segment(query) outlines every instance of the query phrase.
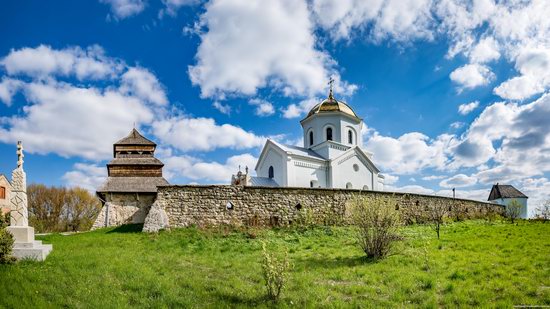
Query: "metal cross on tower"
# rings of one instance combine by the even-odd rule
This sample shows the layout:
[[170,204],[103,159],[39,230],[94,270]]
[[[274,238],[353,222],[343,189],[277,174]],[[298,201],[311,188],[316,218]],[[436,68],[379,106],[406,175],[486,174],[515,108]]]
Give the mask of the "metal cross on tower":
[[331,76],[328,82],[329,87],[328,98],[331,99],[333,98],[332,93],[332,87],[334,84],[334,80]]
[[334,80],[331,75],[329,82],[328,81],[329,87],[329,99],[333,99],[333,88]]

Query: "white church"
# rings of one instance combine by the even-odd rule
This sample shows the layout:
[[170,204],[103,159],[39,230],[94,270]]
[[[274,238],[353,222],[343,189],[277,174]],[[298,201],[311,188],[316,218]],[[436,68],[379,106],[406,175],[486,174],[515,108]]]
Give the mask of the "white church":
[[365,151],[362,147],[361,131],[363,126],[363,122],[349,105],[334,98],[331,86],[328,98],[316,105],[300,123],[303,129],[304,147],[285,145],[268,138],[255,167],[257,177],[248,176],[248,169],[245,174],[240,172],[232,177],[232,184],[237,185],[279,187],[339,188],[383,191],[384,185],[384,177],[372,161],[372,153]]

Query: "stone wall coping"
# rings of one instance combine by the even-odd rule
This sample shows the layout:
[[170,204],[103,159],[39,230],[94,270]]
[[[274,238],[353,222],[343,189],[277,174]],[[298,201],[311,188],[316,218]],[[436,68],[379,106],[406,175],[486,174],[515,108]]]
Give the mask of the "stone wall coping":
[[255,190],[257,189],[269,191],[287,190],[294,191],[306,190],[317,191],[325,191],[351,193],[374,193],[388,195],[395,195],[402,196],[407,195],[412,196],[433,198],[433,197],[453,200],[460,201],[480,203],[482,204],[494,206],[502,206],[501,204],[470,199],[460,198],[455,198],[443,196],[404,192],[384,191],[367,190],[357,189],[327,188],[294,187],[276,187],[254,186],[245,186],[223,185],[203,185],[195,184],[193,185],[187,184],[185,185],[167,185],[157,186],[158,189],[181,188],[204,189],[227,188],[240,188],[243,190]]

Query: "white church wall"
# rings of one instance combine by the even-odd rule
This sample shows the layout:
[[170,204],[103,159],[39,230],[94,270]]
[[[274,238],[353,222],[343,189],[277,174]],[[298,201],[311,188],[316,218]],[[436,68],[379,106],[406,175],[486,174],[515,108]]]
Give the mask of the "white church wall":
[[507,207],[511,202],[514,199],[518,201],[521,205],[520,213],[519,217],[525,219],[529,218],[528,208],[527,203],[527,199],[525,198],[502,198],[497,200],[498,203]]
[[271,147],[267,151],[264,160],[258,168],[256,172],[258,177],[269,177],[269,167],[273,165],[274,173],[274,179],[276,183],[280,186],[287,186],[287,173],[286,160],[284,156],[276,151]]
[[363,162],[362,162],[357,155],[349,154],[353,156],[334,161],[333,163],[332,174],[332,184],[334,188],[350,188],[346,186],[349,182],[353,189],[366,189],[370,190],[377,189],[372,185],[375,184],[373,174]]
[[[342,116],[340,118],[340,127],[344,129],[341,132],[341,138],[342,144],[350,146],[357,145],[360,147],[363,145],[361,135],[362,126],[362,122],[358,122],[349,118],[350,117]],[[349,145],[348,138],[348,131],[352,130],[353,136],[353,143]]]
[[333,131],[333,141],[341,142],[341,133],[339,124],[342,116],[335,114],[323,115],[316,115],[302,123],[303,130],[304,134],[304,148],[310,148],[311,146],[309,143],[309,131],[313,130],[314,135],[314,139],[313,146],[317,145],[327,140],[326,137],[326,128],[331,127]]
[[326,168],[324,164],[320,163],[313,162],[309,162],[305,160],[296,159],[292,159],[288,164],[289,170],[289,186],[296,187],[310,187],[312,181],[314,181],[315,187],[327,188],[327,183]]
[[321,156],[326,159],[336,158],[349,149],[349,147],[347,146],[342,145],[332,141],[326,141],[312,148],[311,149]]

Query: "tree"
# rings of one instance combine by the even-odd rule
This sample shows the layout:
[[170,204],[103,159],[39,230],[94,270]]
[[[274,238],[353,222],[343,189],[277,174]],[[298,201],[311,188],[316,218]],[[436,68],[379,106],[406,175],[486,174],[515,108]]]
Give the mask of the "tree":
[[350,202],[350,219],[352,224],[358,228],[357,237],[360,246],[367,256],[367,257],[376,259],[385,257],[390,251],[395,241],[402,239],[398,232],[401,221],[398,213],[395,209],[396,202],[395,198],[391,197],[382,198],[376,197],[371,199],[366,199],[356,198]]
[[92,225],[94,220],[101,208],[99,200],[87,191],[81,188],[48,187],[40,184],[32,184],[27,187],[29,210],[29,219],[33,227],[41,232],[52,232],[88,230]]
[[536,209],[537,213],[537,217],[541,218],[545,224],[546,222],[546,221],[550,220],[550,199],[548,200],[547,200],[540,206]]
[[428,213],[427,215],[431,224],[433,228],[436,232],[437,234],[437,238],[440,239],[440,233],[441,227],[448,212],[449,206],[447,205],[442,201],[437,201],[429,208],[428,209]]
[[516,199],[512,199],[508,205],[506,207],[506,217],[510,219],[511,223],[513,224],[516,218],[517,219],[519,217],[522,206]]

